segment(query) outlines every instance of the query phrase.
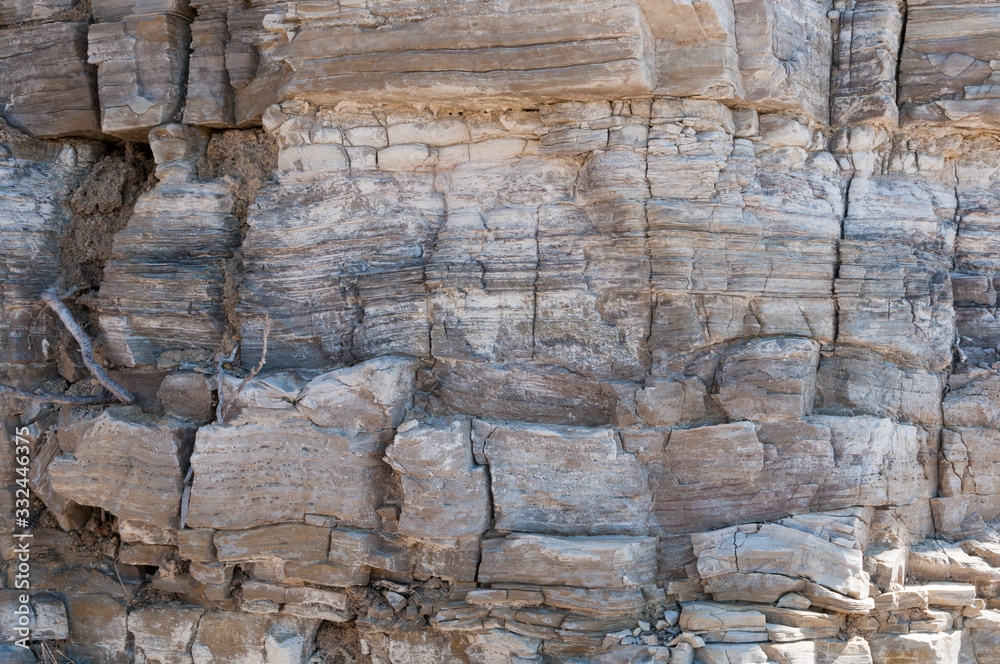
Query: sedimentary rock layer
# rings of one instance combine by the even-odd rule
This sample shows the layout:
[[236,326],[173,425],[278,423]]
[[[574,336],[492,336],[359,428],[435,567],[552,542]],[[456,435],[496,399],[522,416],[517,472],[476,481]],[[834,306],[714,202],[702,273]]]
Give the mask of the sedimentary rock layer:
[[[81,664],[650,664],[991,664],[1000,660],[1000,195],[1000,136],[996,108],[1000,3],[968,0],[338,0],[92,0],[0,0],[0,383],[60,397],[100,394],[76,343],[37,300],[54,287],[94,345],[94,359],[136,397],[130,407],[52,405],[42,393],[24,402],[4,396],[0,418],[16,438],[0,457],[9,491],[0,492],[1,612],[25,605],[35,651],[0,645],[0,661],[62,658]],[[31,531],[31,598],[18,596],[20,531]],[[9,641],[18,626],[4,617],[0,632]]]

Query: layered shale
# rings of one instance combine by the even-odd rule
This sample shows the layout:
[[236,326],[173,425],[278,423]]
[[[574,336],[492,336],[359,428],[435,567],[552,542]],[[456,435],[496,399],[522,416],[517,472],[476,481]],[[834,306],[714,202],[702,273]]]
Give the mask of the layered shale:
[[1000,659],[1000,2],[966,0],[0,0],[0,383],[63,398],[103,394],[74,340],[39,297],[54,287],[94,341],[96,361],[136,397],[131,405],[34,403],[6,395],[1,412],[6,436],[23,426],[30,441],[33,651],[16,647],[15,448],[0,451],[6,486],[0,501],[0,661],[90,664],[993,664]]

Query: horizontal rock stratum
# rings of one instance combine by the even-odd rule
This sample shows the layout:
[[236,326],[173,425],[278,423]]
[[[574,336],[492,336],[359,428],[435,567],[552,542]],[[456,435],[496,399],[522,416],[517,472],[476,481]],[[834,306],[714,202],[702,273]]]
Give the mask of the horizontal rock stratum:
[[[1000,1],[953,0],[0,0],[0,408],[9,438],[27,440],[29,464],[13,444],[0,453],[8,496],[0,510],[0,662],[102,664],[996,664],[1000,648]],[[16,532],[31,534],[29,619],[34,651],[15,646],[20,587]],[[40,297],[53,287],[94,345],[90,359]],[[104,389],[88,368],[96,362],[136,398],[129,404],[91,403]]]

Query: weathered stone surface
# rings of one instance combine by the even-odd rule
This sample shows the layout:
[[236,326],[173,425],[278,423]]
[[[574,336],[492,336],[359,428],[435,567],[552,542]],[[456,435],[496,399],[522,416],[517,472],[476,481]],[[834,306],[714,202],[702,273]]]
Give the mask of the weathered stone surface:
[[194,661],[236,662],[241,661],[267,661],[265,640],[270,630],[275,626],[276,620],[274,616],[248,615],[224,611],[209,611],[203,616],[198,624],[198,630],[191,648],[191,654]]
[[421,540],[448,542],[469,535],[479,535],[489,527],[491,511],[486,468],[475,464],[472,451],[471,426],[469,420],[457,420],[446,423],[425,423],[409,422],[399,430],[392,445],[386,449],[386,460],[402,478],[404,497],[398,528],[399,534]]
[[733,0],[736,16],[736,39],[739,51],[744,90],[747,101],[765,108],[794,110],[820,121],[826,121],[829,105],[829,71],[832,47],[832,36],[829,22],[826,17],[827,4],[820,1],[793,2],[789,0]]
[[907,504],[934,494],[937,484],[935,462],[915,427],[893,424],[888,418],[816,416],[801,420],[787,420],[759,425],[747,422],[673,431],[662,453],[657,448],[643,455],[653,496],[654,515],[660,525],[673,531],[689,531],[694,522],[709,528],[746,520],[779,518],[790,512],[841,508],[856,505]]
[[818,503],[825,508],[845,507],[851,505],[906,504],[933,492],[934,477],[927,478],[920,460],[920,441],[916,427],[904,425],[896,425],[885,419],[817,417],[810,420],[820,426],[829,426],[834,457],[840,461],[817,492]]
[[459,540],[456,546],[445,546],[434,543],[422,543],[418,545],[415,560],[414,572],[431,576],[436,576],[462,582],[475,582],[481,555],[480,541],[478,537],[470,537]]
[[946,632],[938,634],[901,634],[897,635],[881,634],[875,635],[870,639],[873,663],[878,664],[902,664],[912,662],[927,662],[931,664],[948,664],[959,661],[959,655],[961,648],[961,632]]
[[952,376],[951,389],[943,396],[942,407],[945,425],[951,427],[973,427],[994,428],[1000,425],[1000,417],[993,406],[1000,397],[1000,375],[993,372],[982,371],[969,374]]
[[[997,497],[1000,492],[1000,477],[998,473],[1000,461],[995,452],[1000,438],[996,429],[956,428],[942,431],[940,496],[955,497],[964,506],[957,518],[962,519],[973,513],[978,513],[982,519],[993,520],[1000,511],[1000,501]],[[953,532],[959,529],[954,520],[940,518],[939,529],[946,532]],[[944,498],[941,502],[951,502]]]
[[[15,642],[23,638],[17,629],[27,626],[34,641],[65,640],[68,636],[68,626],[66,609],[62,601],[58,596],[48,593],[26,593],[14,590],[8,590],[0,594],[0,606],[3,610],[3,619],[0,623],[0,638],[9,643]],[[22,595],[28,598],[26,603],[22,605]]]
[[[698,561],[698,573],[704,578],[710,578],[721,574],[744,573],[778,574],[787,577],[805,579],[852,598],[863,599],[868,596],[869,577],[863,570],[863,556],[860,550],[829,541],[808,532],[784,525],[765,524],[759,527],[754,525],[728,528],[708,533],[692,535],[692,542]],[[786,523],[799,526],[790,518]]]
[[191,451],[191,431],[175,424],[156,421],[132,410],[108,411],[96,419],[72,453],[60,456],[51,462],[48,470],[54,491],[81,504],[100,507],[122,518],[138,520],[163,528],[176,528],[179,524],[181,493]]
[[435,367],[435,377],[439,380],[441,396],[447,406],[456,411],[494,419],[582,426],[596,426],[610,423],[614,404],[599,382],[558,368],[520,365],[488,366],[462,362],[439,361]]
[[915,123],[944,124],[976,128],[995,128],[998,124],[995,110],[996,82],[991,64],[993,54],[988,45],[995,40],[998,33],[996,22],[997,3],[991,2],[963,3],[948,3],[938,6],[933,2],[915,2],[907,17],[907,29],[899,66],[899,97],[904,121]]
[[639,4],[643,10],[655,40],[656,48],[657,84],[656,93],[672,96],[705,96],[720,99],[736,98],[743,92],[735,41],[735,17],[732,5],[725,2],[688,3],[684,2],[655,2],[640,0]]
[[180,119],[179,112],[183,105],[190,36],[190,13],[186,3],[162,3],[161,8],[152,2],[148,7],[117,4],[108,0],[99,0],[93,4],[97,22],[89,27],[89,62],[97,66],[97,82],[101,111],[101,126],[104,132],[124,139],[145,141],[151,129]]
[[63,203],[82,173],[76,166],[86,164],[86,152],[64,148],[65,152],[40,142],[24,145],[23,150],[5,148],[0,160],[0,244],[3,248],[6,279],[2,301],[0,332],[3,338],[2,356],[4,364],[20,364],[44,362],[54,357],[49,349],[56,347],[58,321],[38,311],[36,304],[41,293],[57,280],[60,268],[59,237],[70,216]]
[[681,380],[674,380],[650,378],[645,383],[643,388],[635,393],[636,408],[637,414],[644,423],[650,426],[672,426],[679,423],[700,421],[708,418],[709,414],[707,402],[708,394],[704,382],[695,375]]
[[[38,610],[35,632],[78,664],[319,664],[328,662],[505,664],[576,663],[982,664],[999,660],[996,444],[1000,322],[1000,160],[994,74],[1000,3],[984,0],[542,0],[190,0],[0,0],[0,249],[2,382],[49,392],[93,395],[99,389],[65,328],[37,299],[54,286],[94,343],[97,361],[138,396],[132,411],[39,403],[3,396],[4,431],[28,427],[31,489],[46,506],[25,499],[13,445],[0,455],[10,485],[0,495],[0,552],[11,588],[19,578],[18,520],[27,511],[33,591],[57,591],[63,599]],[[147,141],[157,170],[123,174],[105,165],[147,162]],[[37,628],[51,617],[65,605],[68,634]],[[258,148],[278,144],[276,165]]]
[[[424,258],[443,211],[443,201],[432,189],[432,179],[424,173],[398,177],[370,171],[356,177],[325,178],[327,182],[264,188],[250,217],[244,246],[245,274],[241,289],[241,310],[250,315],[243,320],[244,360],[255,361],[261,347],[264,314],[271,316],[268,362],[272,368],[328,366],[330,358],[347,362],[395,352],[418,356],[429,355],[425,292],[422,280]],[[309,169],[320,165],[284,150],[278,167]],[[338,144],[305,147],[344,150]],[[381,210],[399,210],[390,218],[382,217]],[[304,139],[289,137],[290,149]],[[368,199],[368,192],[378,191],[378,201]],[[369,242],[362,248],[356,238],[367,237]],[[316,240],[320,230],[327,236],[321,243]],[[304,202],[303,196],[315,202],[315,208]]]
[[376,527],[379,521],[374,509],[379,506],[389,468],[381,460],[388,438],[383,434],[349,435],[301,421],[291,421],[283,425],[208,426],[199,429],[191,460],[194,476],[187,524],[192,527],[238,529],[285,521],[303,521],[306,514],[328,515],[357,527]]
[[[204,155],[208,138],[206,131],[179,125],[168,125],[148,133],[157,165],[158,186],[140,197],[126,228],[115,235],[111,263],[102,282],[100,316],[110,357],[121,366],[154,365],[163,351],[201,351],[206,359],[222,341],[226,321],[222,303],[225,263],[231,256],[238,237],[238,224],[232,213],[234,199],[230,186],[220,183],[195,181],[195,162]],[[179,269],[163,270],[163,262],[178,263]]]
[[689,603],[683,605],[680,620],[680,625],[683,630],[697,632],[726,631],[731,630],[757,632],[765,632],[766,617],[758,611],[740,606],[733,606],[722,604]]
[[816,395],[816,371],[819,361],[819,343],[804,339],[769,339],[750,342],[731,350],[729,357],[723,359],[717,381],[720,402],[731,420],[768,420],[809,415]]
[[[87,27],[85,23],[59,22],[31,26],[26,28],[7,28],[0,31],[0,98],[4,104],[3,119],[11,125],[39,139],[66,136],[99,137],[101,133],[94,73],[87,64]],[[55,3],[45,3],[49,8]]]
[[781,664],[871,664],[872,658],[870,646],[865,639],[857,637],[847,641],[831,640],[804,641],[793,643],[763,645],[763,649],[769,659]]
[[218,559],[224,561],[253,561],[271,558],[277,558],[285,560],[324,560],[327,556],[330,544],[330,529],[302,524],[283,524],[242,531],[217,532],[213,539]]
[[726,602],[735,601],[766,602],[776,602],[790,593],[799,593],[805,591],[805,582],[801,579],[795,579],[772,574],[752,572],[727,572],[703,579],[705,590],[712,595],[714,600]]
[[570,585],[587,588],[619,588],[641,586],[652,580],[655,570],[655,540],[651,538],[615,536],[575,537],[557,537],[523,534],[513,534],[505,538],[484,540],[478,579],[480,583],[518,582],[551,585]]
[[898,109],[896,103],[896,66],[902,38],[904,3],[896,0],[862,0],[848,3],[839,17],[839,34],[836,43],[831,91],[831,120],[834,125],[869,123],[893,126],[898,122]]
[[176,372],[165,377],[156,394],[166,413],[174,417],[185,418],[202,421],[207,421],[212,416],[212,395],[208,379],[202,374],[195,372]]
[[756,427],[750,423],[731,424],[677,431],[672,433],[665,449],[665,456],[670,468],[681,484],[738,480],[746,477],[748,473],[758,472],[763,468],[764,450],[756,434]]
[[623,450],[617,436],[612,430],[545,426],[490,426],[483,423],[486,434],[483,440],[484,455],[489,463],[492,495],[496,511],[494,527],[500,530],[523,532],[544,532],[573,535],[623,534],[638,535],[647,534],[651,499],[640,464],[635,456]]
[[967,554],[960,548],[952,544],[933,540],[928,540],[911,548],[908,563],[908,573],[913,579],[925,581],[951,581],[969,583],[984,582],[1000,580],[1000,569],[994,567],[981,558]]
[[418,363],[415,359],[389,356],[379,358],[317,376],[307,383],[300,394],[296,405],[298,412],[320,426],[337,428],[351,434],[393,429],[401,423],[404,411],[410,404],[414,388],[414,376]]
[[[950,361],[954,321],[951,290],[943,253],[953,250],[952,217],[956,202],[954,190],[949,187],[907,176],[896,175],[865,180],[850,190],[850,213],[844,222],[844,242],[840,246],[841,267],[835,288],[839,305],[839,341],[867,346],[891,358],[911,366],[939,369]],[[915,235],[923,238],[924,244],[920,248],[910,243]]]
[[816,410],[823,413],[860,415],[867,414],[888,418],[903,422],[933,426],[941,426],[941,397],[944,387],[944,378],[941,373],[898,366],[872,351],[860,347],[839,346],[831,353],[821,357],[817,378]]
[[295,370],[264,372],[244,383],[243,379],[228,375],[223,377],[222,386],[222,395],[228,413],[227,422],[234,426],[253,423],[260,424],[279,424],[293,417],[295,413],[295,403],[304,387],[315,372],[306,372]]
[[745,337],[792,335],[832,340],[834,315],[829,298],[835,263],[835,249],[843,200],[839,192],[840,183],[810,166],[788,170],[757,162],[753,143],[744,138],[733,138],[725,118],[712,108],[713,102],[664,102],[654,102],[651,126],[657,139],[650,141],[647,173],[655,199],[647,208],[652,265],[652,280],[657,303],[652,317],[650,350],[656,363],[669,361],[673,355]]
[[374,31],[361,22],[330,28],[342,10],[335,7],[306,13],[289,11],[270,19],[297,37],[273,55],[291,67],[292,76],[281,92],[285,98],[303,98],[315,103],[334,103],[344,98],[368,101],[392,102],[406,100],[417,90],[422,97],[439,102],[450,101],[457,89],[468,99],[513,101],[525,98],[590,98],[611,92],[626,97],[650,92],[655,78],[646,55],[653,46],[642,11],[634,3],[611,0],[587,0],[586,5],[575,8],[591,17],[586,23],[559,19],[565,3],[549,2],[499,11],[467,2],[430,6],[416,13],[410,22],[389,25]]
[[546,586],[542,590],[544,597],[544,601],[547,606],[582,613],[598,615],[631,615],[638,611],[644,603],[644,599],[640,590],[636,588],[620,589],[590,589],[570,587]]
[[91,516],[92,510],[61,495],[53,489],[52,482],[49,472],[49,465],[61,452],[60,445],[56,436],[47,436],[36,447],[29,471],[29,479],[36,495],[48,508],[64,530],[73,530],[84,526]]
[[159,662],[170,663],[191,662],[190,649],[194,640],[199,622],[205,612],[204,608],[186,607],[151,606],[139,609],[130,613],[128,619],[128,629],[133,635],[137,651],[149,662]]
[[107,662],[113,664],[124,664],[130,660],[127,649],[127,608],[119,599],[106,594],[85,592],[82,588],[80,592],[69,594],[65,599],[69,628],[68,642],[65,653],[75,660]]
[[34,20],[43,20],[52,18],[60,12],[71,8],[75,0],[49,0],[41,2],[37,0],[6,0],[0,7],[0,25],[9,25]]

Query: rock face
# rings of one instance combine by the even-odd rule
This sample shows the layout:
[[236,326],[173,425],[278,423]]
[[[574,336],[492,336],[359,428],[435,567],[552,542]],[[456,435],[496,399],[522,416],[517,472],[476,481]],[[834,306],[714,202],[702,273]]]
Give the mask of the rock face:
[[[99,506],[126,519],[135,520],[162,528],[176,528],[179,524],[181,493],[191,451],[191,430],[168,423],[145,422],[143,416],[133,413],[113,413],[109,412],[83,425],[87,429],[70,451],[50,462],[48,470],[55,492],[82,504]],[[122,448],[128,449],[125,454],[119,453]]]
[[[695,664],[994,664],[1000,656],[1000,2],[967,0],[129,0],[0,0],[0,416],[14,444],[1,448],[0,543],[5,641],[17,636],[15,609],[25,604],[35,651],[0,644],[0,661],[71,660],[80,664]],[[52,404],[51,397],[100,395],[76,342],[38,298],[54,287],[93,342],[96,360],[136,397],[132,406]],[[30,600],[19,601],[19,531],[31,530]],[[16,389],[50,394],[23,401]]]
[[[127,226],[115,236],[111,259],[101,289],[101,326],[105,330],[109,355],[121,367],[155,363],[161,352],[216,348],[220,344],[226,324],[222,303],[225,260],[230,259],[238,237],[237,219],[231,214],[235,203],[231,188],[221,183],[194,182],[195,161],[204,156],[209,135],[204,130],[176,125],[168,125],[147,133],[157,162],[158,187],[140,197]],[[180,270],[167,272],[156,267],[164,262],[176,262],[184,266]]]

